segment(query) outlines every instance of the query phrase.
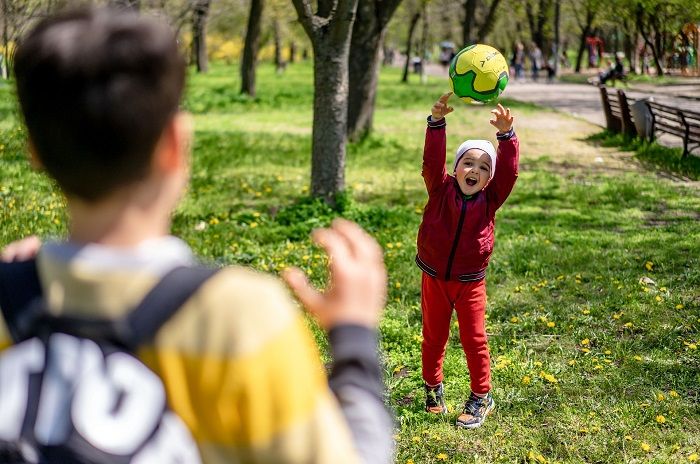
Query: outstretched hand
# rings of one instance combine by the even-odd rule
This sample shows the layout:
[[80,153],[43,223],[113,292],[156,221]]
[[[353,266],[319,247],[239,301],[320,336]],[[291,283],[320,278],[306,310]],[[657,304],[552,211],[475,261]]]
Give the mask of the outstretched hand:
[[339,324],[350,324],[376,328],[385,304],[387,289],[387,277],[381,248],[374,239],[355,223],[341,219],[335,219],[329,228],[315,230],[312,234],[313,240],[326,250],[329,256],[329,287],[321,292],[314,288],[309,282],[305,274],[299,268],[288,268],[283,274],[283,278],[307,311],[316,317],[321,327],[328,331]]
[[495,118],[490,120],[490,124],[497,128],[500,133],[505,133],[511,130],[512,128],[514,117],[512,116],[509,108],[504,108],[500,103],[496,106],[498,107],[490,112],[495,115]]
[[455,109],[447,104],[449,99],[453,92],[449,92],[444,94],[443,94],[433,106],[431,112],[432,121],[436,121],[443,118]]
[[36,256],[42,244],[40,239],[36,236],[33,235],[13,242],[6,246],[0,253],[0,261],[4,262],[23,261],[28,260]]

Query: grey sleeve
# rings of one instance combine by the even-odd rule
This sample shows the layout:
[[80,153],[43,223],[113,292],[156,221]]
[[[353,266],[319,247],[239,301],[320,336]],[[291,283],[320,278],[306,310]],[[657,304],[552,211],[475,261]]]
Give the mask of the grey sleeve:
[[330,388],[340,404],[344,416],[352,433],[354,444],[362,461],[367,464],[387,464],[393,462],[393,424],[392,417],[383,402],[384,387],[382,370],[377,356],[377,332],[366,327],[351,325],[342,325],[332,329],[329,334],[329,338],[333,359],[329,381]]

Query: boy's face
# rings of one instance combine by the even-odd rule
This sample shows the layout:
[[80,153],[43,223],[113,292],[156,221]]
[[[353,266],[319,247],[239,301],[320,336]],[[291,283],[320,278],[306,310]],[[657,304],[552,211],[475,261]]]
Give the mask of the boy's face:
[[482,190],[486,185],[490,178],[491,168],[491,160],[488,154],[478,149],[470,149],[462,155],[454,172],[454,175],[462,192],[466,195],[472,195]]

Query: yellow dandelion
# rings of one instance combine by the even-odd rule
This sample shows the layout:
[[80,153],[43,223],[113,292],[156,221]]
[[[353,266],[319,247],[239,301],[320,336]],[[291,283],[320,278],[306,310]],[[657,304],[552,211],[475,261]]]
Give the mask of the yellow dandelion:
[[441,461],[445,461],[448,459],[448,455],[444,453],[439,453],[438,455],[437,453],[436,459]]
[[630,435],[626,435],[624,438],[626,439],[624,440],[631,441],[633,440],[633,437]]
[[586,346],[590,344],[590,340],[587,338],[583,338],[585,339],[581,340],[580,344],[584,346]]
[[414,335],[414,341],[419,342],[417,343],[422,343],[423,339],[424,338],[420,335]]
[[584,309],[583,311],[582,309],[582,314],[587,315],[591,314],[590,313],[590,310],[586,309]]
[[693,453],[689,455],[687,459],[690,462],[694,462],[698,461],[699,458],[697,453]]
[[611,350],[606,350],[605,349],[604,354],[609,355],[611,354]]
[[518,317],[512,317],[510,320],[511,323],[515,323],[519,322],[519,321]]
[[583,348],[580,350],[584,353],[589,353],[590,351],[591,350],[587,348]]
[[679,396],[679,395],[675,390],[671,390],[669,393],[669,396],[675,398]]
[[594,368],[595,370],[599,370],[603,369],[603,366],[599,364],[595,365]]
[[666,420],[665,416],[661,415],[657,415],[655,419],[657,423],[662,424],[663,424],[667,421]]
[[665,395],[662,393],[657,393],[656,398],[658,401],[662,401],[665,400]]
[[259,225],[258,224],[257,222],[251,222],[249,226],[251,227],[249,228],[255,228]]
[[655,299],[657,302],[661,302],[663,300],[661,296],[657,295],[655,298]]
[[576,364],[576,360],[572,360],[574,359],[570,360],[569,359],[568,364],[570,366],[574,366]]
[[412,439],[412,441],[416,443],[420,442],[420,440],[421,440],[419,436],[413,436]]
[[529,375],[528,377],[527,375],[522,378],[522,383],[526,385],[530,384],[531,383],[531,379]]
[[654,264],[653,262],[649,261],[648,260],[645,264],[645,268],[649,271],[652,271]]
[[684,305],[682,304],[677,304],[675,307],[675,309],[683,309],[684,307]]
[[535,361],[534,364],[535,367],[542,367],[543,365],[543,363],[539,361]]
[[624,327],[629,328],[630,328],[634,325],[633,324],[632,322],[628,322],[624,324]]
[[396,281],[395,286],[397,289],[400,288],[401,288],[401,283],[399,282],[397,282]]
[[413,459],[408,459],[406,462],[406,464],[414,464],[414,463]]
[[556,323],[551,321],[547,323],[547,327],[551,328],[555,327]]
[[641,442],[640,445],[641,449],[646,452],[648,452],[651,450],[651,446],[645,442]]
[[394,246],[394,244],[392,243],[388,243],[386,244],[387,248],[393,248]]
[[641,356],[637,355],[636,356],[635,354],[634,359],[638,361],[642,361],[643,358]]
[[694,343],[690,343],[689,345],[688,343],[688,348],[691,350],[695,350],[697,349],[697,345]]

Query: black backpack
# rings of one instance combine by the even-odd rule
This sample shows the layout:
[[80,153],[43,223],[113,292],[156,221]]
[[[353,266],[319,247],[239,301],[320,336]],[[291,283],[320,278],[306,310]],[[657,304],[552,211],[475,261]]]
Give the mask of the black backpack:
[[51,315],[47,312],[37,274],[35,261],[0,264],[0,309],[15,344],[0,353],[0,463],[106,463],[125,464],[178,463],[185,464],[201,462],[197,447],[185,425],[167,406],[165,391],[161,380],[134,356],[136,349],[152,340],[158,330],[216,270],[202,267],[179,267],[168,273],[127,316],[119,320],[103,320]]

